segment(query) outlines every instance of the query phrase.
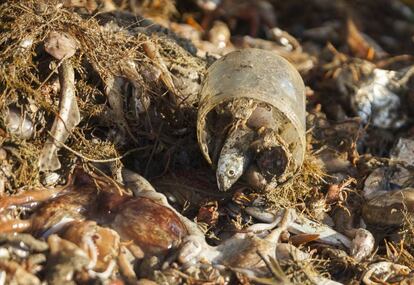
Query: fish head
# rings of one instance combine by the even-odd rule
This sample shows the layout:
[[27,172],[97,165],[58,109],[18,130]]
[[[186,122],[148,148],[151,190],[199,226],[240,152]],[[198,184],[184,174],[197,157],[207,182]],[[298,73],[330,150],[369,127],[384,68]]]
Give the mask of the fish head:
[[217,181],[219,190],[222,191],[226,191],[231,188],[231,187],[243,174],[245,169],[246,159],[244,156],[236,153],[231,154],[225,154],[220,156],[217,167],[216,174]]

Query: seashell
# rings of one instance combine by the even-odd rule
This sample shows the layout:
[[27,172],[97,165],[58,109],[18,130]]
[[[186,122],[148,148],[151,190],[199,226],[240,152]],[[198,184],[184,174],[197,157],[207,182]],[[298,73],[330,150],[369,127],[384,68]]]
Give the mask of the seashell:
[[170,209],[152,201],[147,198],[135,198],[123,204],[119,210],[111,226],[115,230],[119,233],[121,239],[134,241],[145,253],[154,255],[167,253],[170,249],[178,246],[187,234],[187,229],[176,214]]

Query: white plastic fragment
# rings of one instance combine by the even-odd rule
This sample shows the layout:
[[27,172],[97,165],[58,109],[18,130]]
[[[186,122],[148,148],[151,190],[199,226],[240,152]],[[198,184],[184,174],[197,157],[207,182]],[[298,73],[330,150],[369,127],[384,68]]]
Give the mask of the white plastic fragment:
[[66,60],[64,60],[58,70],[59,72],[59,80],[61,88],[61,95],[59,107],[59,112],[54,121],[50,135],[42,150],[39,161],[40,171],[53,171],[60,169],[61,165],[58,157],[57,152],[69,136],[74,127],[78,125],[81,119],[80,114],[75,95],[75,79],[74,70],[71,64]]
[[33,135],[34,131],[34,127],[32,122],[25,113],[22,114],[21,112],[11,107],[8,111],[5,111],[4,117],[6,127],[9,134],[13,136],[17,137],[21,139],[30,139]]
[[319,234],[317,241],[330,245],[339,246],[343,246],[350,250],[351,246],[351,242],[349,238],[342,234],[332,229],[328,226],[314,222],[304,217],[299,217],[288,229],[289,232],[296,234]]
[[77,48],[77,44],[75,39],[70,35],[66,33],[62,32],[53,31],[50,32],[45,41],[44,46],[47,53],[48,53],[58,60],[61,60],[73,56],[76,52]]
[[399,94],[401,87],[396,84],[397,79],[399,75],[398,72],[380,69],[374,69],[370,78],[359,87],[351,101],[355,110],[358,115],[362,119],[364,123],[369,123],[376,127],[388,129],[395,129],[399,128],[405,124],[407,120],[407,116],[401,111],[402,103]]
[[[318,241],[326,244],[338,246],[344,246],[349,249],[351,246],[351,241],[349,238],[326,225],[315,222],[301,216],[299,216],[294,222],[289,225],[288,231],[295,234],[318,234],[319,236]],[[272,213],[271,211],[261,210],[256,207],[246,207],[247,213],[260,220],[268,223],[270,215],[272,215],[277,218],[281,213]],[[267,227],[261,226],[261,229],[268,229]],[[254,228],[261,224],[257,224],[252,226]]]

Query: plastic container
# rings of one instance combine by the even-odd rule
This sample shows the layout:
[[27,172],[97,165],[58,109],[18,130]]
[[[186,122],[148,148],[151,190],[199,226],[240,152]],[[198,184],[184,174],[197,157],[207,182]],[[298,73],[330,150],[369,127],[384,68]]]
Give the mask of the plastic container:
[[292,170],[297,171],[303,163],[306,146],[305,133],[306,128],[305,121],[305,86],[299,73],[287,60],[270,51],[255,49],[244,49],[232,52],[221,58],[211,65],[208,70],[199,95],[199,106],[197,122],[197,132],[198,142],[205,158],[209,163],[213,163],[211,157],[214,140],[212,136],[211,128],[216,122],[210,120],[209,113],[217,106],[229,100],[244,97],[251,98],[264,103],[272,107],[272,123],[266,126],[277,130],[280,136],[289,148],[294,166]]

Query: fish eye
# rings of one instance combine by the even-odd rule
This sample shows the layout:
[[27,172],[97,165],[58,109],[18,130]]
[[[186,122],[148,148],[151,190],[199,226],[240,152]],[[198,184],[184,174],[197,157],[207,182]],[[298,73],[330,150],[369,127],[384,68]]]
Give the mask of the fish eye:
[[233,169],[229,169],[227,173],[227,176],[231,178],[233,178],[235,175],[235,171]]

